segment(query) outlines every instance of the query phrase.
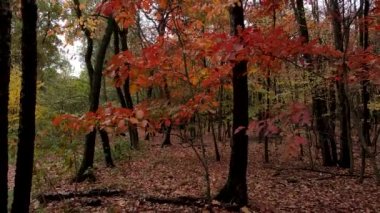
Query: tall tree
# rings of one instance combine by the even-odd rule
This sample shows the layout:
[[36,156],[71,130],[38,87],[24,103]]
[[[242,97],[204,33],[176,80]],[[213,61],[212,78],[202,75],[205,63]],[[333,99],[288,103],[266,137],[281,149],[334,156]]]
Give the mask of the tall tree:
[[[318,134],[318,140],[321,147],[323,164],[325,166],[335,166],[337,162],[336,161],[336,144],[334,139],[335,135],[330,135],[331,130],[331,126],[329,124],[329,117],[325,116],[328,114],[327,97],[327,91],[324,86],[317,85],[313,87],[312,95],[312,109],[317,130]],[[305,10],[303,0],[291,1],[293,7],[300,34],[303,38],[305,43],[308,43],[310,40],[308,27],[305,14]],[[304,59],[307,64],[309,71],[314,68],[318,69],[319,65],[314,63],[314,62],[318,63],[318,61],[313,61],[313,58],[309,54],[305,54]]]
[[[128,75],[128,77],[125,81],[123,86],[125,102],[127,108],[133,110],[133,102],[130,90],[130,78]],[[135,149],[138,149],[139,139],[138,135],[137,126],[134,124],[129,124],[129,133],[130,137],[131,147]],[[121,50],[124,51],[128,50],[128,45],[127,41],[128,29],[123,29],[120,33],[121,46]]]
[[[231,143],[231,156],[230,160],[228,180],[215,199],[223,202],[236,203],[239,205],[246,205],[248,201],[246,177],[248,156],[248,137],[245,129],[248,125],[248,95],[247,72],[247,61],[241,61],[234,65],[232,72],[233,78],[233,130],[234,134]],[[237,3],[235,3],[229,8],[231,31],[231,35],[238,36],[239,28],[244,28],[244,12],[242,0]]]
[[[362,133],[368,145],[370,144],[370,124],[369,117],[370,119],[370,114],[368,106],[370,97],[370,94],[368,89],[369,85],[369,80],[365,80],[361,82],[362,84],[362,102],[363,106],[362,119]],[[360,20],[361,24],[360,25],[360,31],[359,42],[361,47],[365,50],[369,47],[369,33],[368,18],[370,6],[370,1],[368,0],[361,0],[361,7],[363,7],[362,11],[360,17],[361,15],[362,20]]]
[[[103,67],[104,62],[106,54],[111,38],[114,28],[114,22],[111,18],[107,18],[107,26],[99,47],[96,57],[96,62],[93,73],[91,82],[90,97],[90,112],[95,112],[98,110],[100,93]],[[95,127],[91,132],[86,135],[85,142],[85,148],[82,162],[77,174],[74,180],[80,182],[87,178],[86,171],[87,173],[88,169],[93,167],[94,156],[95,150],[95,146],[96,134],[97,130]],[[103,130],[99,130],[101,135],[103,143],[103,147],[106,151],[110,151],[109,146],[105,145],[108,143],[109,145],[108,137],[107,133]],[[106,156],[110,157],[110,154],[106,155]]]
[[31,185],[32,187],[32,178],[34,154],[35,128],[35,117],[36,95],[37,67],[37,35],[36,31],[37,23],[37,6],[35,0],[21,0],[21,9],[23,25],[22,30],[22,86],[21,90],[18,140],[18,145],[14,193],[14,198],[12,206],[12,213],[29,212]]
[[0,2],[0,23],[2,23],[0,26],[0,122],[0,188],[0,212],[7,212],[8,188],[7,180],[8,168],[8,111],[9,93],[10,71],[10,58],[11,26],[12,12],[11,14],[10,4],[9,0],[5,0]]
[[[90,82],[90,85],[92,85],[92,81],[94,70],[94,68],[92,62],[93,48],[94,50],[93,43],[93,39],[91,35],[91,31],[83,24],[80,25],[80,27],[86,38],[86,44],[87,44],[85,56],[85,61],[86,67],[88,74]],[[74,9],[77,17],[79,19],[83,18],[82,11],[80,8],[80,4],[79,0],[73,0],[75,7]]]
[[332,24],[334,39],[334,44],[336,49],[342,52],[343,56],[342,65],[337,71],[338,79],[340,79],[336,81],[336,85],[339,103],[338,110],[339,111],[338,115],[340,123],[340,153],[339,166],[345,168],[353,168],[352,146],[351,135],[350,107],[347,92],[347,76],[348,66],[346,63],[345,52],[345,48],[347,48],[348,42],[349,30],[349,26],[346,26],[343,21],[344,18],[340,10],[339,0],[330,0],[329,5],[330,14],[332,18]]
[[[368,71],[369,70],[365,69],[365,79],[361,81],[361,92],[363,109],[362,110],[362,121],[361,130],[362,138],[364,138],[364,142],[367,146],[371,144],[370,130],[371,126],[370,121],[370,111],[368,106],[370,98],[369,86],[370,82],[368,79]],[[366,51],[369,46],[369,35],[368,18],[370,6],[369,0],[361,0],[360,3],[362,9],[359,15],[359,43],[361,47]],[[361,158],[362,159],[361,166],[361,177],[360,181],[363,181],[366,163],[366,157],[367,153],[365,148],[362,143]]]
[[[157,32],[160,37],[164,37],[166,30],[167,25],[170,12],[170,11],[167,10],[172,6],[170,3],[170,7],[164,8],[162,4],[158,9],[158,13],[160,14],[160,18],[158,21]],[[163,124],[162,126],[164,131],[164,139],[161,145],[161,147],[163,147],[171,145],[171,138],[172,122],[170,119],[170,124],[168,125],[164,123]],[[164,86],[163,86],[165,97],[168,101],[168,107],[170,107],[171,101],[171,96],[168,83],[167,81],[167,77],[164,77]],[[178,35],[180,34],[176,33],[180,42],[182,40],[181,39]]]
[[[130,80],[129,76],[128,76],[125,81],[123,87],[123,91],[121,87],[116,87],[116,91],[120,104],[123,108],[127,108],[133,110],[133,103],[130,91]],[[128,34],[128,28],[126,29],[120,30],[118,26],[115,23],[114,36],[114,55],[119,54],[120,50],[120,46],[119,45],[121,44],[122,51],[124,51],[128,50],[127,36]],[[130,137],[131,147],[135,149],[138,149],[138,141],[139,143],[138,133],[136,125],[130,123],[128,126],[129,135]]]
[[[86,47],[85,60],[86,68],[88,73],[90,86],[90,96],[93,93],[94,87],[98,85],[93,85],[93,80],[97,74],[96,73],[92,61],[93,49],[94,49],[93,45],[94,45],[93,39],[91,35],[91,31],[82,23],[80,26],[86,38],[87,48]],[[112,158],[111,151],[108,134],[105,130],[99,129],[100,136],[101,136],[103,151],[105,158],[106,165],[109,167],[113,167],[114,165]],[[80,8],[80,4],[79,0],[73,0],[75,7],[75,11],[78,19],[84,18],[83,17],[82,12]],[[92,100],[90,99],[90,106]],[[99,59],[99,57],[96,58]]]

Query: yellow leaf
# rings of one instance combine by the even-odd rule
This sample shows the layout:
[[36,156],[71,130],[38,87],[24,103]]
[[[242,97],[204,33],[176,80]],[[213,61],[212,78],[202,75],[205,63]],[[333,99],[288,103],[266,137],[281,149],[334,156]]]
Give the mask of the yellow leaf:
[[131,84],[130,87],[130,92],[132,95],[135,94],[138,90],[138,88],[136,84]]
[[198,78],[196,76],[192,76],[191,78],[190,76],[190,81],[193,85],[197,85],[198,81]]

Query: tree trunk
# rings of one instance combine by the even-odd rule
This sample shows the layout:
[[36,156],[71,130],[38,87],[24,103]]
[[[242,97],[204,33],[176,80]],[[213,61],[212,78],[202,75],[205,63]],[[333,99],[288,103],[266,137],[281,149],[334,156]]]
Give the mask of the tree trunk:
[[81,182],[90,177],[91,178],[89,174],[90,174],[88,170],[92,168],[93,166],[95,150],[96,131],[95,127],[91,132],[86,135],[85,140],[85,145],[83,157],[80,168],[79,169],[76,176],[73,180],[75,182]]
[[[91,102],[91,94],[93,90],[93,83],[94,75],[95,71],[92,63],[93,45],[93,41],[90,30],[82,23],[80,26],[85,35],[87,42],[87,47],[85,56],[85,60],[86,68],[88,72],[90,87],[91,88],[89,97]],[[94,153],[96,134],[96,129],[94,135],[89,134],[86,136],[85,151],[85,158],[87,163],[83,163],[78,173],[85,173],[88,168],[93,166]],[[108,135],[105,131],[100,132],[102,141],[103,150],[105,157],[106,165],[111,167],[115,166],[114,165],[112,158]],[[80,4],[79,0],[73,0],[75,7],[75,11],[78,19],[82,19],[82,12],[80,8]],[[84,180],[85,176],[81,177],[76,177],[74,180],[79,182]],[[90,165],[92,166],[85,166]]]
[[167,126],[166,127],[164,123],[163,126],[164,124],[164,139],[161,145],[162,148],[166,146],[170,146],[171,144],[170,136],[171,136],[172,125],[171,123]]
[[[271,73],[269,69],[269,67],[267,71],[266,84],[266,108],[264,113],[265,115],[265,129],[268,128],[268,124],[267,124],[269,117],[270,101],[269,96],[271,84],[271,79],[270,77]],[[269,139],[268,135],[265,135],[264,142],[264,161],[265,163],[269,163]],[[275,18],[274,19],[275,21]]]
[[[80,25],[81,29],[84,33],[86,38],[87,44],[86,52],[85,57],[85,61],[86,67],[88,74],[90,82],[90,85],[92,85],[92,82],[94,70],[92,63],[93,45],[93,39],[92,39],[90,30],[85,27],[84,23]],[[80,8],[80,4],[79,0],[73,0],[75,6],[75,10],[77,18],[80,19],[82,18],[82,12]]]
[[[313,87],[312,96],[312,109],[318,134],[318,140],[321,147],[323,164],[325,166],[332,166],[336,165],[336,161],[333,160],[333,147],[335,147],[335,142],[334,135],[329,134],[331,131],[328,119],[326,115],[328,113],[327,102],[327,92],[324,88],[318,86]],[[294,10],[299,29],[299,33],[303,38],[305,43],[308,43],[310,41],[305,12],[303,0],[296,0],[296,2],[293,0],[292,3]],[[304,55],[304,59],[307,64],[309,71],[314,67],[319,65],[315,65],[310,55]]]
[[318,136],[318,140],[321,147],[322,157],[322,161],[324,166],[336,166],[336,160],[335,162],[332,155],[333,153],[333,147],[335,147],[335,143],[334,136],[329,134],[331,132],[328,119],[326,115],[328,111],[327,107],[326,96],[326,90],[322,88],[318,89],[319,88],[314,88],[312,101],[313,99],[313,113],[317,130]]
[[9,0],[5,0],[0,2],[0,23],[2,23],[0,26],[0,122],[0,188],[0,212],[7,212],[8,198],[8,186],[7,182],[8,166],[8,113],[9,93],[10,71],[10,64],[11,66],[10,57],[11,35],[11,23],[12,15]]
[[[338,161],[337,154],[335,134],[336,107],[335,88],[334,84],[329,84],[328,88],[324,87],[321,87],[322,92],[316,90],[314,94],[319,94],[322,96],[322,100],[316,97],[315,101],[313,99],[313,104],[315,103],[317,105],[313,109],[313,114],[317,117],[323,118],[320,115],[325,115],[322,121],[321,126],[317,127],[319,133],[328,133],[326,134],[319,134],[318,138],[319,144],[326,143],[326,142],[320,140],[320,138],[326,137],[328,138],[331,150],[331,154],[332,164],[336,165]],[[320,21],[319,8],[319,0],[314,0],[310,3],[312,3],[312,10],[313,18],[318,25]],[[315,62],[318,67],[316,67],[319,71],[321,64],[319,57]],[[323,109],[323,105],[328,108],[321,111],[322,114],[314,111],[317,109]],[[329,165],[328,161],[324,161],[323,165]],[[315,115],[319,114],[319,116]]]
[[102,146],[105,160],[107,168],[108,167],[113,167],[115,166],[113,162],[112,157],[109,139],[108,134],[105,130],[98,129],[101,136]]
[[[129,131],[131,146],[132,148],[137,149],[139,148],[139,140],[137,126],[134,124],[129,124]],[[123,86],[124,92],[124,96],[127,108],[133,110],[133,103],[130,91],[130,78],[128,77],[125,81]],[[124,30],[125,31],[120,32],[121,43],[122,51],[124,51],[128,50],[127,35],[128,31]]]
[[216,161],[218,161],[218,163],[221,159],[218,146],[215,132],[214,121],[214,115],[213,117],[210,113],[209,120],[210,120],[210,124],[209,124],[211,129],[213,140],[215,152]]
[[[370,81],[366,79],[361,82],[362,86],[362,102],[363,106],[362,117],[362,131],[367,145],[370,145],[370,129],[371,127],[369,119],[370,119],[370,112],[368,106],[369,101],[370,97],[370,94],[368,90],[369,82]],[[369,0],[365,0],[362,3],[364,7],[363,11],[362,16],[361,16],[363,20],[359,20],[363,22],[363,23],[360,28],[360,44],[362,48],[366,50],[369,46],[369,42],[368,21],[368,16],[369,12],[370,4]],[[368,73],[365,74],[368,75]],[[365,77],[368,78],[368,76]]]
[[[169,118],[170,122],[169,126],[165,126],[165,123],[164,126],[164,135],[165,133],[164,139],[162,143],[161,147],[170,146],[171,144],[171,136],[172,124],[172,120],[170,119]],[[166,107],[170,107],[170,101],[171,97],[167,82],[166,78],[164,78],[164,91],[166,98],[168,101],[168,106]],[[195,121],[195,116],[194,119]]]
[[337,149],[335,136],[336,136],[335,130],[336,124],[336,96],[335,87],[334,83],[330,83],[328,86],[328,96],[327,100],[328,106],[328,117],[329,133],[329,137],[332,142],[331,141],[332,158],[335,163],[338,163]]
[[[339,166],[343,168],[353,168],[352,150],[350,124],[350,108],[348,100],[347,88],[347,70],[348,68],[344,58],[342,64],[341,70],[338,70],[337,74],[339,78],[336,82],[339,104],[339,117],[341,134],[340,135],[340,155]],[[343,53],[345,48],[344,43],[348,38],[348,32],[345,37],[342,31],[342,16],[340,12],[338,0],[330,0],[330,8],[332,19],[333,31],[335,48]]]
[[32,181],[34,154],[35,130],[35,119],[36,97],[37,67],[37,34],[36,30],[37,24],[37,6],[35,0],[22,0],[21,2],[22,22],[23,20],[22,35],[22,85],[20,97],[20,105],[18,141],[14,194],[14,198],[12,206],[12,212],[16,213],[29,211],[30,197]]
[[[364,70],[366,71],[365,75],[365,79],[361,83],[361,92],[363,108],[362,111],[362,126],[361,131],[364,139],[367,146],[371,145],[370,132],[371,125],[370,124],[370,113],[368,105],[370,98],[370,94],[368,90],[369,83],[368,76],[368,70]],[[360,4],[363,9],[361,13],[360,12],[360,16],[359,23],[360,21],[359,29],[360,33],[359,40],[360,46],[365,50],[369,47],[369,43],[368,20],[368,16],[370,5],[369,0],[360,0]],[[366,150],[362,145],[361,150],[361,160],[362,158],[361,167],[361,176],[360,181],[363,182],[363,178],[365,173],[366,158],[367,152],[366,154]]]
[[[109,19],[105,33],[101,41],[97,55],[96,59],[96,63],[94,71],[92,78],[92,83],[90,89],[90,112],[96,112],[98,108],[99,104],[99,100],[101,85],[102,73],[104,61],[108,45],[109,45],[112,34],[114,28],[114,24],[113,20]],[[93,131],[87,134],[85,140],[85,149],[83,159],[79,170],[74,181],[78,182],[82,181],[87,178],[85,174],[87,170],[93,166],[94,153],[95,147],[96,131],[96,127]],[[106,160],[111,157],[111,151],[106,156]],[[107,141],[102,141],[104,146],[109,140],[105,140]],[[104,133],[102,137],[105,137]]]
[[[233,137],[231,143],[231,154],[228,179],[225,185],[216,197],[217,200],[228,203],[235,203],[241,206],[246,205],[248,201],[246,177],[248,156],[248,137],[246,134],[246,129],[242,129],[241,131],[235,133],[235,130],[239,128],[248,126],[248,89],[246,72],[247,72],[247,61],[241,61],[234,65],[232,72],[233,76]],[[235,3],[229,8],[231,28],[231,34],[233,35],[238,36],[238,30],[239,26],[244,28],[244,14],[243,3],[241,0],[240,3]]]
[[115,166],[113,162],[113,160],[111,154],[111,149],[109,141],[108,133],[104,130],[100,129],[98,130],[99,132],[101,137],[103,150],[104,155],[105,159],[106,166],[109,167],[113,167]]
[[219,106],[217,110],[218,120],[218,141],[223,141],[223,139],[222,135],[223,135],[222,131],[223,123],[223,106],[224,88],[223,83],[222,81],[220,86],[219,93]]

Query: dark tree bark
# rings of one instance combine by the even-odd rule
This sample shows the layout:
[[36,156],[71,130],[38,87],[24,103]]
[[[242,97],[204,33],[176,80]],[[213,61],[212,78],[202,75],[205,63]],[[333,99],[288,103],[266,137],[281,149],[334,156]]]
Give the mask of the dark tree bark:
[[[162,37],[164,36],[166,31],[166,27],[168,23],[168,19],[169,17],[170,11],[164,8],[158,8],[158,12],[161,16],[159,17],[162,17],[158,21],[157,31],[159,36]],[[171,134],[172,126],[172,122],[170,119],[170,125],[168,126],[164,126],[164,139],[161,145],[161,147],[170,146],[171,144]],[[166,76],[164,76],[164,87],[163,89],[165,97],[168,101],[168,107],[170,107],[170,102],[171,96],[169,88],[167,81]],[[150,92],[151,93],[152,88],[148,88],[148,96]]]
[[[84,24],[80,25],[80,26],[85,35],[87,43],[87,47],[85,57],[86,70],[87,69],[90,82],[89,81],[91,89],[90,94],[91,94],[93,82],[94,75],[95,71],[92,62],[93,48],[93,38],[92,40],[90,29],[86,28]],[[103,151],[105,158],[106,165],[109,167],[114,167],[114,164],[112,158],[110,146],[109,142],[109,138],[107,132],[103,130],[99,130],[99,132],[101,136]],[[80,9],[80,4],[79,0],[73,0],[75,7],[75,11],[78,19],[82,18],[82,12]],[[104,83],[104,91],[106,91],[105,84],[105,80]]]
[[8,113],[9,93],[10,71],[10,56],[11,34],[11,23],[12,15],[9,0],[5,0],[0,2],[0,67],[0,134],[0,212],[7,212],[8,196],[8,186],[7,182],[8,166]]
[[[370,119],[370,112],[368,106],[368,105],[370,98],[370,94],[368,90],[369,82],[370,81],[365,79],[361,82],[362,86],[362,101],[363,105],[362,118],[362,131],[367,145],[370,145],[370,129],[371,127],[369,119]],[[361,4],[363,5],[363,8],[361,16],[362,20],[359,20],[363,23],[360,26],[360,44],[363,49],[367,49],[369,46],[369,40],[368,17],[370,7],[370,3],[369,0],[361,0]],[[368,75],[368,72],[364,74]]]
[[[348,97],[347,92],[347,70],[348,68],[344,58],[340,69],[338,69],[338,75],[340,80],[336,81],[337,90],[339,103],[338,108],[338,113],[340,124],[340,153],[339,166],[343,168],[353,168],[351,133],[350,127],[351,125],[350,116],[350,109]],[[336,49],[344,53],[344,42],[348,42],[348,33],[343,33],[343,21],[339,6],[338,0],[330,0],[329,8],[332,18],[332,23],[334,38],[334,44]],[[345,27],[344,28],[345,31],[350,30]]]
[[[163,125],[164,135],[164,139],[161,146],[163,149],[163,147],[172,145],[171,140],[172,122],[171,118],[170,121],[170,123],[167,127],[165,123]],[[168,85],[166,78],[164,78],[164,91],[166,98],[168,101],[167,107],[170,107],[171,101],[171,96]],[[195,121],[195,116],[194,119]]]
[[338,162],[337,149],[335,136],[336,136],[335,130],[336,124],[336,104],[337,106],[336,100],[336,96],[335,87],[334,83],[330,83],[328,86],[328,96],[327,100],[328,108],[328,116],[329,134],[329,138],[333,140],[334,142],[331,143],[332,158],[333,162],[339,163]]
[[[335,135],[331,135],[328,133],[332,132],[331,127],[329,124],[329,117],[325,116],[328,114],[327,99],[327,90],[317,85],[313,88],[312,95],[312,109],[318,134],[318,140],[321,147],[323,163],[324,166],[335,166],[337,162],[335,161],[336,159],[332,156],[334,152],[335,142]],[[297,23],[298,23],[299,31],[300,35],[304,38],[304,43],[308,43],[310,40],[308,28],[305,13],[304,5],[303,0],[296,0],[296,2],[293,0],[292,3]],[[313,64],[315,62],[310,55],[306,54],[304,56],[305,61],[308,65],[308,69],[311,71],[312,68],[319,65]]]
[[161,145],[162,148],[166,146],[170,146],[171,144],[170,135],[171,137],[172,124],[170,124],[167,126],[166,127],[164,123],[163,125],[164,135],[164,139]]
[[[246,178],[248,155],[248,137],[246,134],[246,129],[242,129],[242,130],[234,134],[231,143],[231,156],[230,160],[228,180],[215,199],[224,202],[231,203],[235,203],[241,206],[246,205],[248,200]],[[247,68],[247,61],[241,61],[234,66],[232,71],[233,77],[233,132],[240,127],[248,127],[248,97],[247,74],[246,76]],[[229,8],[231,28],[231,34],[237,36],[239,26],[244,28],[244,11],[241,0],[240,4],[236,3]]]
[[[362,118],[361,133],[364,139],[367,146],[371,145],[370,132],[371,125],[370,124],[370,113],[368,105],[370,98],[370,94],[368,88],[370,83],[368,79],[368,70],[365,69],[365,79],[361,83],[361,92],[363,108],[362,111]],[[359,19],[360,23],[359,28],[359,44],[365,51],[369,46],[368,18],[370,4],[369,0],[361,0],[360,3],[361,7],[364,7],[360,13]],[[367,155],[365,147],[364,148],[362,144],[361,151],[361,176],[360,181],[362,182],[364,177],[366,162],[366,155]]]
[[[115,23],[114,30],[113,38],[114,44],[114,53],[115,55],[120,53],[120,43],[119,32],[119,28]],[[123,108],[127,108],[127,106],[123,92],[121,88],[120,87],[116,87],[116,90],[117,94],[120,104]]]
[[105,130],[101,129],[99,129],[100,136],[101,136],[103,151],[105,159],[106,166],[109,167],[113,167],[115,166],[113,162],[112,156],[111,155],[111,149],[108,134]]
[[214,116],[210,114],[209,115],[209,124],[212,134],[214,146],[215,152],[215,156],[217,162],[218,160],[218,163],[221,159],[219,150],[218,146],[217,141],[215,130],[214,123]]
[[[84,33],[86,38],[87,46],[85,57],[85,62],[90,82],[90,104],[91,102],[91,95],[93,91],[93,82],[95,70],[92,63],[93,45],[93,41],[90,30],[86,28],[84,24],[80,25],[81,29]],[[112,159],[111,150],[109,142],[109,138],[107,132],[103,130],[98,130],[101,136],[103,151],[105,158],[105,162],[108,167],[115,167]],[[88,156],[87,160],[87,164],[92,164],[94,156],[94,147],[88,147],[85,144],[85,156]],[[79,0],[73,0],[75,7],[75,11],[78,19],[82,18],[82,12],[80,9],[80,4]],[[94,132],[86,136],[86,141],[96,140],[96,129]],[[77,181],[81,181],[85,179],[83,175],[79,180],[77,176],[74,180]],[[95,147],[95,141],[94,144]]]
[[[118,97],[120,103],[123,108],[133,109],[133,103],[132,98],[130,93],[129,80],[130,82],[129,77],[125,80],[123,87],[124,91],[119,87],[116,88]],[[121,43],[123,51],[128,50],[127,39],[127,30],[120,32],[119,28],[116,24],[115,26],[114,35],[114,53],[117,54],[120,52],[119,41],[120,41],[119,36],[119,32],[121,39]],[[136,125],[130,124],[129,124],[128,128],[130,137],[131,147],[137,149],[138,149],[138,146],[139,142],[138,133]]]
[[[168,10],[160,7],[159,7],[157,11],[160,15],[160,20],[158,20],[158,25],[156,28],[157,31],[159,36],[164,36],[166,29],[168,19],[169,15],[170,12],[166,11]],[[147,95],[148,99],[151,99],[153,95],[153,86],[149,86],[147,89]],[[154,75],[154,70],[150,70],[150,71],[149,75],[152,76]],[[170,0],[168,3],[171,4]],[[167,7],[170,8],[171,6]]]
[[[85,61],[86,67],[88,74],[90,82],[90,85],[92,85],[92,82],[94,70],[92,63],[93,45],[93,39],[92,39],[90,30],[88,28],[87,29],[83,23],[81,26],[80,24],[81,29],[84,33],[86,38],[87,46],[85,57]],[[74,7],[78,19],[80,19],[82,16],[82,12],[80,8],[80,4],[79,0],[73,0],[75,7],[75,9]]]
[[[163,37],[165,35],[166,27],[168,22],[169,14],[172,12],[167,9],[172,7],[168,6],[167,8],[163,8],[159,7],[157,11],[160,15],[160,20],[158,20],[158,25],[156,28],[157,31],[159,36]],[[170,141],[171,135],[171,131],[172,127],[170,126],[168,129],[167,127],[165,132],[164,130],[164,139],[162,143],[162,147],[169,145],[171,145],[171,139]],[[164,78],[164,87],[163,89],[166,97],[168,101],[168,105],[170,105],[170,93],[167,82],[166,77],[165,75]],[[147,90],[147,94],[148,98],[152,98],[153,92],[153,88],[151,85]],[[150,73],[151,77],[154,74],[154,70],[151,70]],[[159,94],[162,94],[162,88],[159,88],[161,93]],[[170,1],[169,4],[171,4]]]
[[[112,19],[108,19],[107,27],[104,35],[101,41],[97,54],[96,58],[96,62],[92,79],[92,82],[90,90],[90,112],[96,112],[99,105],[99,101],[101,85],[102,74],[103,66],[107,49],[109,45],[114,27],[114,23]],[[94,130],[86,135],[85,142],[85,148],[82,162],[74,181],[79,182],[84,181],[88,176],[84,174],[89,168],[93,167],[94,153],[95,147],[96,131],[95,127]],[[108,143],[106,139],[103,143],[103,147],[104,151],[110,151],[104,143]],[[105,155],[106,157],[106,161],[110,159],[112,160],[110,152]],[[108,136],[104,131],[101,136],[104,137],[106,136],[108,138]],[[107,162],[107,165],[113,165],[113,162]]]
[[37,35],[36,31],[37,23],[37,6],[35,0],[22,0],[21,2],[22,22],[23,20],[22,35],[22,85],[20,97],[20,106],[18,140],[18,145],[14,193],[14,198],[12,206],[12,213],[29,212],[31,185],[32,187],[32,178],[34,155],[35,127],[36,90],[37,74]]
[[[128,77],[125,81],[123,86],[125,102],[127,108],[133,110],[134,107],[130,91],[130,78]],[[137,149],[139,148],[139,139],[137,127],[135,124],[129,124],[129,131],[131,146],[132,148]],[[128,50],[127,35],[128,31],[126,30],[124,30],[120,32],[121,43],[121,47],[122,51],[124,51]]]
[[221,142],[223,137],[222,135],[223,121],[223,110],[224,88],[223,83],[222,81],[220,86],[219,93],[219,106],[217,110],[218,118],[218,127],[217,125],[218,130],[218,134],[217,136],[219,141]]

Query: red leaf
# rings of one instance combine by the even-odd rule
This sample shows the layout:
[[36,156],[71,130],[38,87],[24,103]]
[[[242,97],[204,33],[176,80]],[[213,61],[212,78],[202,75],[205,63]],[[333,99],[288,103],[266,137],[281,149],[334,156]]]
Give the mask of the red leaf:
[[63,119],[63,117],[62,116],[59,116],[55,117],[52,121],[52,123],[54,126],[58,126],[61,122]]
[[112,15],[114,11],[114,2],[112,1],[107,1],[105,2],[104,2],[98,5],[95,10],[96,13],[100,13],[102,15],[107,16],[107,17]]
[[294,142],[299,145],[304,144],[308,143],[307,142],[307,140],[303,137],[296,135],[294,138]]
[[164,123],[166,127],[169,127],[171,124],[171,120],[170,119],[166,119]]

